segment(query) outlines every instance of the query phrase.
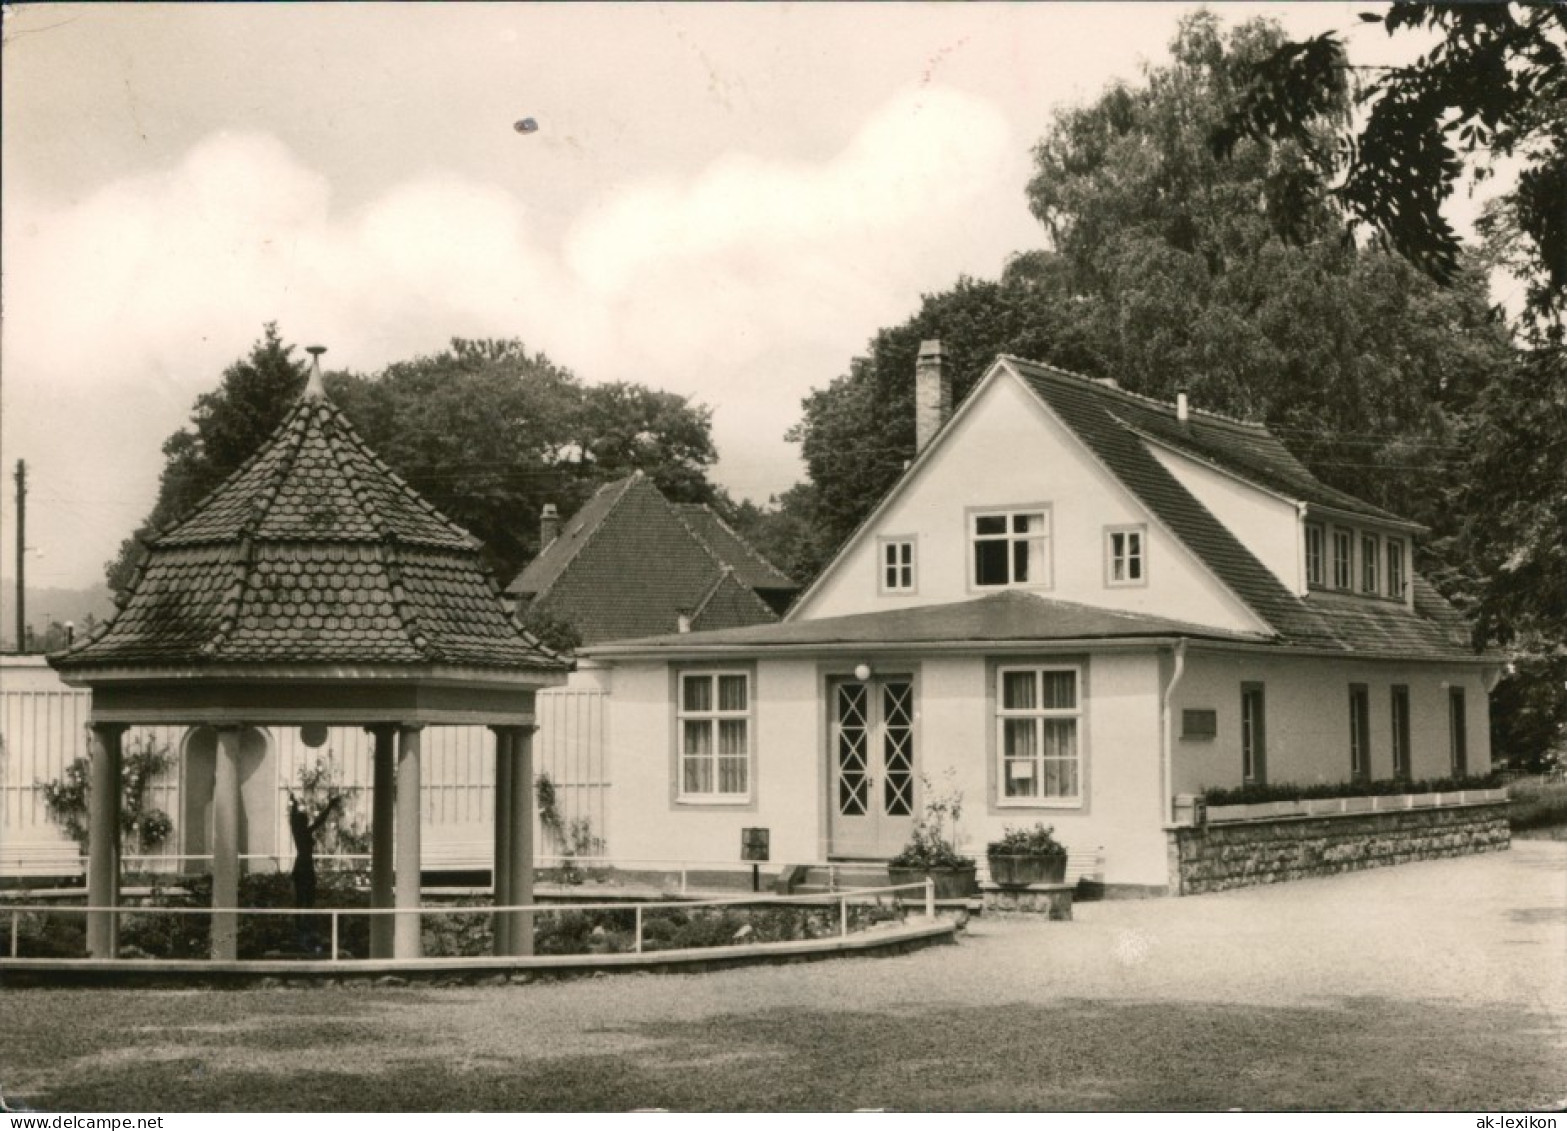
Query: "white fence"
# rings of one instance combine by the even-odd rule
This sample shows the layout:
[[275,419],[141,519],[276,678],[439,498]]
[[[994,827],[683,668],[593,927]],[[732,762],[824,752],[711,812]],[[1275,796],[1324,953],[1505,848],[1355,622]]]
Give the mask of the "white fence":
[[[60,780],[73,760],[88,755],[89,693],[67,688],[38,664],[9,661],[0,672],[0,860],[0,875],[35,870],[44,862],[53,870],[70,843],[48,817],[41,783]],[[251,857],[270,857],[285,868],[294,856],[287,821],[289,788],[298,788],[299,772],[325,757],[339,783],[352,790],[347,812],[350,822],[370,828],[372,739],[361,728],[332,728],[319,750],[304,745],[297,728],[269,728],[253,737],[240,767],[247,825],[242,849]],[[427,865],[488,867],[493,850],[494,736],[486,727],[426,727],[422,740],[423,838]],[[538,727],[534,740],[534,773],[548,774],[556,787],[557,807],[564,822],[584,817],[593,836],[606,838],[608,778],[604,739],[605,693],[592,688],[557,688],[536,696]],[[147,800],[172,818],[176,831],[157,854],[176,867],[174,857],[204,855],[209,841],[213,733],[174,727],[138,727],[126,732],[126,746],[150,739],[173,754],[172,767],[153,782]],[[535,821],[535,842],[543,853],[560,849]]]

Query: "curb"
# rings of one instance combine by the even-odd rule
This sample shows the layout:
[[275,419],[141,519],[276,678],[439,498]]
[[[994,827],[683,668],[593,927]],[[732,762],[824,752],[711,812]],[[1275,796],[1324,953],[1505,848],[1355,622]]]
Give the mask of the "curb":
[[949,919],[922,920],[918,923],[868,932],[849,937],[629,954],[382,960],[316,961],[264,960],[221,962],[201,960],[0,959],[0,983],[9,988],[97,987],[102,988],[186,987],[239,988],[302,988],[341,984],[386,986],[425,985],[500,985],[642,973],[698,973],[749,966],[785,964],[854,956],[888,956],[956,942],[957,923]]

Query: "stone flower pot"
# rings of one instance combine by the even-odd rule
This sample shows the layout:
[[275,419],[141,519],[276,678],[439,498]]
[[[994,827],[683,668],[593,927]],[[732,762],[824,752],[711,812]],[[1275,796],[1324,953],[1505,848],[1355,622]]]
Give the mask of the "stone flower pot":
[[991,855],[987,857],[992,882],[1004,887],[1020,887],[1032,884],[1064,884],[1068,856],[1062,854],[1049,856],[1013,856]]

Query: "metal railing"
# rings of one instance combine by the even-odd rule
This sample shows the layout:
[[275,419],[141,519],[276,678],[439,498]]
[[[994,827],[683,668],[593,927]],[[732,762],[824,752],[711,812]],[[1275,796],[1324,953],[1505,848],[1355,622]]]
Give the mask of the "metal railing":
[[666,909],[690,910],[709,907],[758,906],[768,907],[798,904],[837,904],[839,937],[849,936],[850,902],[865,902],[868,898],[915,890],[922,892],[925,917],[935,919],[935,884],[929,877],[920,882],[849,891],[788,896],[741,896],[699,900],[661,900],[636,903],[616,902],[445,907],[422,905],[417,908],[236,908],[145,906],[81,906],[70,904],[19,905],[3,908],[10,916],[9,958],[19,959],[20,919],[25,914],[82,914],[205,916],[232,915],[237,919],[248,916],[284,916],[330,920],[331,962],[341,960],[342,917],[474,915],[579,913],[590,911],[632,912],[634,917],[633,954],[645,953],[644,922],[647,911]]

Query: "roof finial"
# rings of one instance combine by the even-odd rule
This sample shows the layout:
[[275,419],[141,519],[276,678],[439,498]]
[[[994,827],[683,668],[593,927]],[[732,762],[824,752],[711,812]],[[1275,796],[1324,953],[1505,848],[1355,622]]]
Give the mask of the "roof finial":
[[306,347],[306,352],[313,356],[306,387],[302,396],[311,399],[324,399],[326,395],[321,373],[320,362],[320,355],[326,352],[326,347],[316,345]]

